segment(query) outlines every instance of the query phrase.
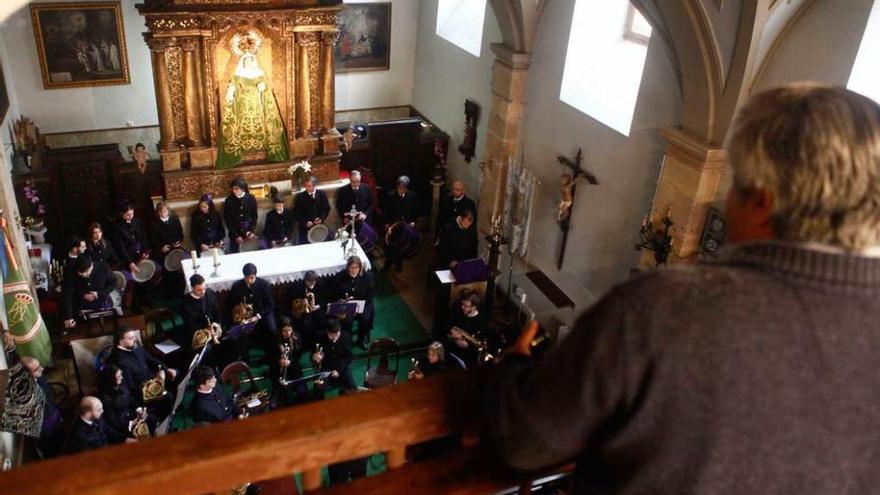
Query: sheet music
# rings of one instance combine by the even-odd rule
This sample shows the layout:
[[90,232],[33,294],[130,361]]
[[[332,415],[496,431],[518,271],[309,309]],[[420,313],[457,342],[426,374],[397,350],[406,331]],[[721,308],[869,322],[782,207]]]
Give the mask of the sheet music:
[[435,273],[441,284],[446,284],[455,283],[456,280],[451,270],[439,270],[435,272]]
[[350,300],[346,302],[352,303],[356,303],[357,305],[356,313],[358,314],[362,314],[364,310],[366,302],[365,300]]
[[177,350],[182,347],[170,339],[167,339],[154,345],[161,352],[166,355]]

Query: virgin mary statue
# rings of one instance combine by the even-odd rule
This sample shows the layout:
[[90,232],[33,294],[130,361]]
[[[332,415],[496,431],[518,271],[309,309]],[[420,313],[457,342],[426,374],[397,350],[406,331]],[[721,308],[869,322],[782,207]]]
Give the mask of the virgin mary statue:
[[246,154],[252,152],[265,152],[269,162],[280,162],[289,160],[289,151],[284,127],[274,95],[254,53],[246,52],[241,55],[226,91],[216,168],[230,168],[240,164]]

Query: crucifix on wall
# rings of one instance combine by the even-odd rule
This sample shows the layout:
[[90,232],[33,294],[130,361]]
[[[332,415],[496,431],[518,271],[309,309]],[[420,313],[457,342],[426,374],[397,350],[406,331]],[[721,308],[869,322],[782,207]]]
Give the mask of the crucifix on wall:
[[559,154],[556,158],[565,169],[560,177],[561,199],[557,207],[557,221],[562,233],[562,237],[557,262],[557,268],[561,270],[563,265],[571,219],[573,205],[578,179],[583,178],[591,185],[599,185],[598,179],[591,173],[581,168],[583,157],[582,149],[579,148],[573,160]]

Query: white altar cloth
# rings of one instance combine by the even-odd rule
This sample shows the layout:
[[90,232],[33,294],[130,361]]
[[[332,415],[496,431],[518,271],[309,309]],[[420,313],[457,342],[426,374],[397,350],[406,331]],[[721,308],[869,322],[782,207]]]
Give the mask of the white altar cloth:
[[[242,269],[246,263],[253,263],[257,268],[257,275],[274,285],[297,281],[303,279],[307,271],[314,270],[319,277],[334,275],[345,267],[346,261],[341,243],[337,241],[329,241],[320,243],[316,243],[232,254],[221,254],[219,258],[218,277],[211,277],[214,270],[211,252],[207,252],[196,261],[199,265],[198,273],[205,277],[207,286],[216,292],[229,290],[235,281],[243,279]],[[189,279],[194,272],[191,258],[186,258],[181,262],[184,275],[189,289]],[[371,270],[371,264],[360,245],[355,241],[356,254],[362,260],[365,272]]]

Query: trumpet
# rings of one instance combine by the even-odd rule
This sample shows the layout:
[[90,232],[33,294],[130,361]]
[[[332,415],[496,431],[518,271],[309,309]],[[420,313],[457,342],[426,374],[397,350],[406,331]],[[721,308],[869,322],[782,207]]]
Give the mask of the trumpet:
[[210,340],[215,344],[219,344],[219,340],[223,333],[220,324],[213,322],[206,328],[197,330],[193,335],[192,344],[193,350],[198,351],[202,349]]
[[419,360],[413,357],[411,360],[410,369],[408,373],[408,379],[412,380],[416,374],[423,374],[422,370],[420,369],[420,365]]
[[452,327],[452,331],[457,331],[461,336],[461,338],[467,342],[479,352],[481,362],[489,362],[494,360],[497,358],[490,352],[488,342],[484,339],[480,339],[466,331],[458,327]]
[[[323,350],[321,344],[315,344],[315,350],[312,356],[312,359],[314,363],[314,367],[316,372],[320,373],[322,369],[323,363]],[[314,384],[318,386],[323,385],[323,380],[319,378],[314,381]],[[320,359],[316,361],[315,357],[320,355]]]
[[[283,366],[281,372],[279,379],[279,383],[282,387],[286,386],[289,382],[287,379],[287,371],[290,366]],[[281,360],[289,360],[291,349],[289,344],[285,343],[281,345]]]
[[240,324],[245,322],[253,318],[254,314],[253,304],[247,303],[243,301],[234,306],[232,312],[232,319],[235,324]]

